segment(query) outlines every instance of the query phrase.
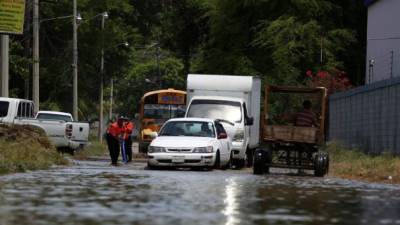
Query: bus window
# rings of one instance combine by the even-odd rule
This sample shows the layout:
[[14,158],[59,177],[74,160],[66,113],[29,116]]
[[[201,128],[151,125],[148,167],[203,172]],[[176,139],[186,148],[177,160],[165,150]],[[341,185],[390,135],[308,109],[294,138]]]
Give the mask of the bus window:
[[184,105],[171,105],[171,118],[183,118],[185,115],[186,106]]
[[144,105],[144,118],[153,119],[169,119],[170,117],[170,109],[169,105],[163,105],[151,104],[148,104]]

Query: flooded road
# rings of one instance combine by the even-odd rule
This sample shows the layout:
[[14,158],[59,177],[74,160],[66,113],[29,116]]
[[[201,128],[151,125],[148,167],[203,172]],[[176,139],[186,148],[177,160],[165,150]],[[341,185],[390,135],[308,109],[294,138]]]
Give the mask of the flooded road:
[[0,177],[0,224],[135,224],[139,225],[178,224],[196,225],[211,224],[237,225],[257,224],[400,224],[400,190],[398,186],[377,185],[351,182],[333,178],[322,178],[276,175],[254,176],[250,170],[235,171],[235,170],[205,172],[197,171],[152,171],[144,169],[145,164],[138,163],[117,167],[109,167],[109,161],[77,161],[72,167],[56,168],[49,170]]

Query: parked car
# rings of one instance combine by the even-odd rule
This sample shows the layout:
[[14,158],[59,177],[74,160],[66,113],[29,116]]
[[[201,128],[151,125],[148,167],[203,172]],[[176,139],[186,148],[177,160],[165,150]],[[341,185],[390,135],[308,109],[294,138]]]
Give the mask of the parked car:
[[232,157],[232,147],[231,140],[220,121],[211,119],[197,118],[181,118],[177,119],[169,119],[162,127],[158,135],[150,144],[148,150],[148,168],[167,167],[199,167],[211,169],[214,168],[224,168],[229,167]]
[[240,168],[244,166],[247,159],[248,166],[252,164],[253,152],[259,145],[259,140],[261,88],[261,78],[250,76],[205,75],[199,74],[189,74],[187,80],[187,99],[188,105],[185,117],[193,117],[229,120],[231,123],[223,123],[233,143],[233,159],[232,163],[236,168]]
[[12,125],[12,124],[21,125],[27,125],[35,127],[44,131],[54,146],[60,149],[73,150],[83,147],[88,143],[88,139],[89,127],[88,123],[76,122],[66,122],[65,120],[55,119],[43,119],[41,118],[35,119],[34,112],[34,105],[32,101],[23,99],[13,98],[0,98],[0,123]]

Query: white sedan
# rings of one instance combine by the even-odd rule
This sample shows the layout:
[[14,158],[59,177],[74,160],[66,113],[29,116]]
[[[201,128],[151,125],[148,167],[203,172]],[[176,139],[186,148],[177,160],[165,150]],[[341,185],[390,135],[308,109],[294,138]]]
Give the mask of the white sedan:
[[232,156],[231,151],[232,146],[231,141],[221,123],[217,120],[198,118],[181,118],[177,119],[172,119],[166,122],[160,130],[159,134],[151,143],[148,148],[148,168],[165,167],[189,167],[218,168],[227,168],[230,164],[230,160]]

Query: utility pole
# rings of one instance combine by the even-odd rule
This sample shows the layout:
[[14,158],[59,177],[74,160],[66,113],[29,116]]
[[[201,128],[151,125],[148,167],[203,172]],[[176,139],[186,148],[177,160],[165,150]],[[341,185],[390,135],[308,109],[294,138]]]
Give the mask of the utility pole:
[[113,89],[114,83],[113,78],[111,78],[110,83],[110,102],[109,117],[110,122],[112,119],[113,103]]
[[323,38],[321,35],[320,46],[320,63],[322,67],[323,59]]
[[156,55],[157,71],[158,75],[159,83],[160,88],[162,88],[162,79],[160,69],[160,50],[159,43],[157,43],[156,50]]
[[9,95],[9,36],[7,35],[1,35],[1,41],[0,45],[1,53],[1,60],[0,64],[1,70],[1,97],[8,97]]
[[99,96],[100,100],[99,107],[99,124],[98,137],[101,144],[103,140],[103,96],[103,90],[104,70],[104,30],[105,16],[103,13],[102,18],[101,26],[102,38],[101,59],[100,72],[100,91]]
[[78,57],[77,36],[77,29],[78,25],[77,24],[77,0],[73,0],[73,65],[72,63],[73,71],[73,116],[74,120],[78,121]]
[[33,0],[33,65],[32,92],[32,96],[34,104],[34,111],[37,112],[39,111],[39,103],[40,105],[39,98],[39,0]]

